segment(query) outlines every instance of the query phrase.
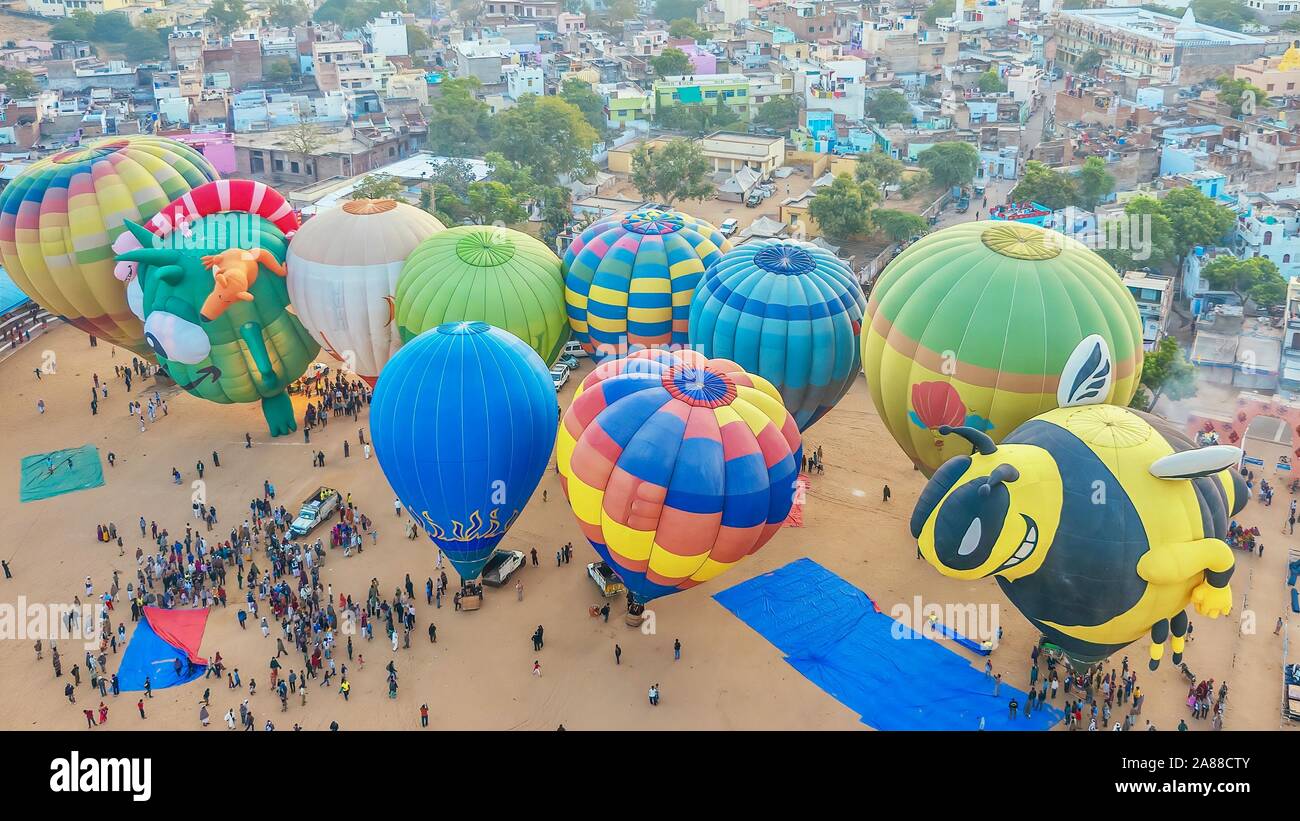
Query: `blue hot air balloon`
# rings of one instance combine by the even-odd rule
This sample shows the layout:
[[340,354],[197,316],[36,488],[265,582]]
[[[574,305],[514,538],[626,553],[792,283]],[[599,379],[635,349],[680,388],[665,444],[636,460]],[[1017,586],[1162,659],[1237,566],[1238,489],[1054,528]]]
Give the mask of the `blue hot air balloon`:
[[373,444],[382,470],[400,500],[450,560],[463,580],[477,579],[494,549],[520,514],[545,471],[556,438],[558,411],[552,380],[542,359],[518,337],[480,321],[442,324],[411,339],[388,361],[378,380],[370,409]]
[[745,244],[726,254],[706,271],[693,297],[689,317],[689,340],[705,357],[731,360],[775,385],[801,432],[825,415],[848,391],[860,370],[859,338],[866,302],[851,270],[834,255],[814,245],[792,241],[772,240]]

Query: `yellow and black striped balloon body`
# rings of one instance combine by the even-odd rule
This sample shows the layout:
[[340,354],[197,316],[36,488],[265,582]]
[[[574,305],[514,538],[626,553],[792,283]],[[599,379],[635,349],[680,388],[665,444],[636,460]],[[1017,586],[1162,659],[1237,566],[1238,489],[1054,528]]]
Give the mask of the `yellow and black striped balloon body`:
[[[924,557],[945,575],[970,579],[995,576],[1007,597],[1051,641],[1080,663],[1096,663],[1149,632],[1154,624],[1183,610],[1203,576],[1200,568],[1189,567],[1187,577],[1173,584],[1150,584],[1138,575],[1137,564],[1148,551],[1177,550],[1188,542],[1226,536],[1229,521],[1246,503],[1245,483],[1233,468],[1197,479],[1161,479],[1150,474],[1151,465],[1160,458],[1196,447],[1165,421],[1128,409],[1105,404],[1052,410],[1029,420],[1005,438],[993,454],[955,457],[940,468],[924,490],[913,513],[912,528]],[[981,495],[986,478],[1002,465],[1014,467],[1020,476]]]

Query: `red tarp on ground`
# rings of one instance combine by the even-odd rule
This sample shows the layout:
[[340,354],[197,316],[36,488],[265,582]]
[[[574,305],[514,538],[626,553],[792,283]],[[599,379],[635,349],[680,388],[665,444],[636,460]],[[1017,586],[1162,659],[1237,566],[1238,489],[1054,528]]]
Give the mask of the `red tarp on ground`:
[[198,653],[210,609],[169,609],[145,606],[144,617],[157,635],[172,646],[185,651],[192,662],[196,664],[206,664],[207,660]]
[[784,523],[785,527],[803,527],[803,507],[809,483],[807,475],[801,473],[798,478],[794,502]]

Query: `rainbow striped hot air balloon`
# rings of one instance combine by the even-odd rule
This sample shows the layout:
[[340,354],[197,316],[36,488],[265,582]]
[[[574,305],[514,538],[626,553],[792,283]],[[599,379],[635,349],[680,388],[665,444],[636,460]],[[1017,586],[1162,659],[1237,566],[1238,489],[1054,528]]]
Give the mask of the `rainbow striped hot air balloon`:
[[59,153],[32,165],[0,194],[0,260],[20,288],[43,307],[86,332],[144,355],[149,355],[141,320],[128,307],[126,285],[114,276],[115,259],[113,243],[125,230],[125,220],[143,224],[169,203],[197,187],[217,178],[217,172],[197,151],[177,141],[148,135],[109,139]]
[[685,347],[687,343],[690,300],[705,269],[719,260],[731,245],[713,225],[680,212],[645,209],[594,222],[571,244],[564,257],[565,291],[570,325],[578,342],[597,360],[643,348]]
[[938,434],[940,425],[976,427],[997,442],[1032,417],[1079,399],[1127,406],[1140,379],[1143,352],[1141,325],[1135,301],[1106,260],[1072,238],[1031,225],[988,220],[949,227],[923,238],[894,259],[875,283],[867,308],[867,329],[862,335],[862,360],[874,404],[886,428],[921,471],[929,477],[948,457],[969,452],[970,444],[958,436]]
[[510,332],[527,343],[548,365],[554,363],[569,337],[564,311],[563,278],[559,259],[542,241],[516,230],[490,226],[460,226],[436,233],[418,245],[407,259],[395,288],[396,324],[405,342],[429,329],[448,322],[481,321]]
[[729,252],[706,271],[691,304],[689,341],[706,356],[732,360],[775,385],[802,432],[807,430],[846,394],[860,371],[859,337],[866,300],[851,270],[834,255],[814,245],[792,241],[774,240],[745,244]]
[[772,384],[726,360],[710,360],[691,350],[655,350],[642,350],[601,364],[584,379],[563,419],[558,438],[557,462],[566,495],[583,531],[601,557],[620,573],[630,593],[631,614],[647,601],[703,583],[764,546],[781,527],[792,506],[802,453],[798,429]]

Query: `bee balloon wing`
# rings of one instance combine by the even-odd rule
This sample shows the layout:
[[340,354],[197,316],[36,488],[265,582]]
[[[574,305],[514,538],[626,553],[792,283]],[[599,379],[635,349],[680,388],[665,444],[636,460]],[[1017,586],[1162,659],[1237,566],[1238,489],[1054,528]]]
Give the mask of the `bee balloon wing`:
[[1212,475],[1239,464],[1243,454],[1240,448],[1224,445],[1215,445],[1197,449],[1182,451],[1156,460],[1149,469],[1150,473],[1157,478],[1178,480],[1203,477]]
[[1079,343],[1066,361],[1058,387],[1057,402],[1059,407],[1070,407],[1105,403],[1110,394],[1114,381],[1114,366],[1107,343],[1100,335],[1093,334],[1085,338]]

